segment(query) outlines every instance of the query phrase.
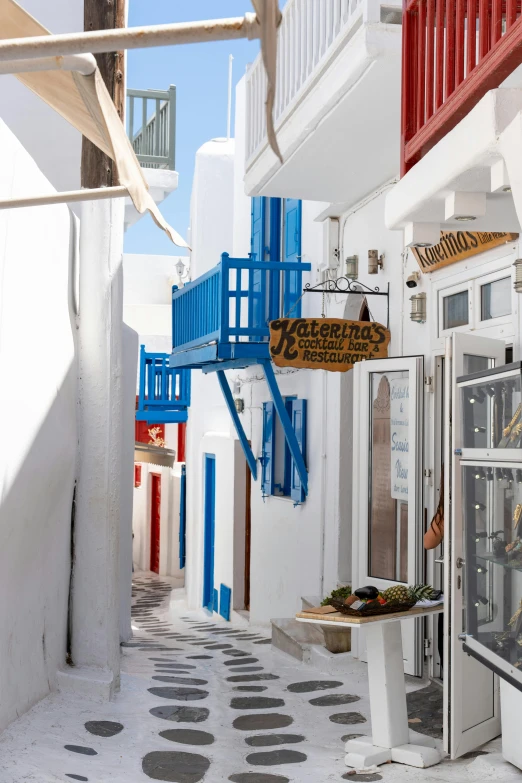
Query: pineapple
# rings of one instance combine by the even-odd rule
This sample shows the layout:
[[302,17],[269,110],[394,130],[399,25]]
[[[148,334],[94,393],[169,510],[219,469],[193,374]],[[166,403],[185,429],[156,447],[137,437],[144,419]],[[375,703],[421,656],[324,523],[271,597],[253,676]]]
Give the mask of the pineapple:
[[383,598],[387,601],[404,602],[416,602],[422,600],[428,600],[432,597],[433,590],[431,586],[419,584],[414,586],[398,585],[389,588],[382,593]]
[[387,601],[393,601],[404,602],[409,600],[409,588],[405,585],[396,585],[387,589],[383,593],[383,598]]
[[432,587],[428,585],[418,584],[411,587],[409,587],[409,596],[410,600],[415,600],[416,602],[424,600],[431,600],[434,591]]

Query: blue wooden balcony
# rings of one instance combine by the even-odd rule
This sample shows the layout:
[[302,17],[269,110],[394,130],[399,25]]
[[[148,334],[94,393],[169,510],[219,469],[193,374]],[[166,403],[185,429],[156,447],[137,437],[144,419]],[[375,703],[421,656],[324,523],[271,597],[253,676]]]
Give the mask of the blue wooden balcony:
[[188,408],[190,404],[190,369],[169,368],[169,354],[161,353],[147,353],[142,344],[140,354],[140,364],[138,406],[136,413],[136,420],[156,424],[175,423],[186,422],[188,418]]
[[[232,258],[224,252],[219,265],[181,289],[173,288],[172,314],[173,332],[173,350],[170,359],[170,367],[202,368],[205,372],[231,367],[240,368],[269,358],[269,321],[283,316],[296,317],[300,315],[301,276],[303,271],[310,271],[311,264],[296,262],[274,262],[258,261],[251,258]],[[291,289],[297,293],[290,312],[282,313],[283,304],[289,308],[289,298],[286,292]]]

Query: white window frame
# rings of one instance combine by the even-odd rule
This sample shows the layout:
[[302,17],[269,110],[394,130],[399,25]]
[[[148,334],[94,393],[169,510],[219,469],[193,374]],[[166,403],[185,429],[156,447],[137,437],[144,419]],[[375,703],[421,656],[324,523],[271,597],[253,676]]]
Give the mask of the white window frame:
[[[437,318],[434,327],[434,345],[442,348],[445,338],[455,332],[475,333],[492,338],[505,340],[507,344],[513,341],[518,321],[518,298],[512,288],[511,303],[512,311],[510,315],[486,320],[481,320],[481,293],[480,289],[483,284],[507,277],[513,278],[512,266],[517,254],[518,244],[509,243],[487,253],[488,259],[478,263],[475,256],[454,266],[459,269],[454,269],[448,274],[449,269],[445,268],[432,274],[433,305],[437,310]],[[443,330],[443,297],[463,291],[469,290],[469,324],[451,329]]]

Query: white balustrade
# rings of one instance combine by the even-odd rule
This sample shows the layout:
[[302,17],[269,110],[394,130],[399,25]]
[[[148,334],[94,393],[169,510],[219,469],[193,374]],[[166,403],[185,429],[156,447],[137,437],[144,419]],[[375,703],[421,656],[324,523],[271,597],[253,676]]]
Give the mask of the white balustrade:
[[[346,35],[363,21],[370,21],[368,11],[377,13],[374,21],[380,21],[380,4],[374,0],[288,0],[283,10],[283,19],[279,30],[277,83],[274,111],[274,122],[277,129],[289,107],[296,102],[305,91],[310,83],[327,64],[332,53]],[[266,76],[260,54],[247,73],[247,132],[246,155],[247,161],[251,160],[266,143],[266,123],[265,112],[266,90]],[[399,5],[398,0],[388,0],[388,5]]]

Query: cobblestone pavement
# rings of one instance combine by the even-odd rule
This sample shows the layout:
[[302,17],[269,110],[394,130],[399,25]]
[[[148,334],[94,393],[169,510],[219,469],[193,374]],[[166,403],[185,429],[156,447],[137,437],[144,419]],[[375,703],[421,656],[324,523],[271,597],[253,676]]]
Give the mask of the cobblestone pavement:
[[[365,773],[348,770],[344,763],[344,741],[370,731],[366,665],[356,660],[349,674],[330,676],[272,649],[266,630],[234,625],[203,612],[187,612],[181,601],[172,600],[172,585],[156,576],[135,574],[133,609],[134,638],[122,647],[122,689],[113,702],[98,704],[67,694],[53,694],[31,710],[0,736],[0,783],[85,781],[89,783],[142,783],[153,780],[175,783],[221,783],[321,783],[325,781],[445,781],[459,783],[488,780],[520,781],[521,773],[502,761],[498,743],[492,743],[481,752],[458,762],[447,762],[423,771],[392,763]],[[428,688],[425,701],[419,689],[410,698],[421,722],[430,723],[429,697],[439,695]]]

